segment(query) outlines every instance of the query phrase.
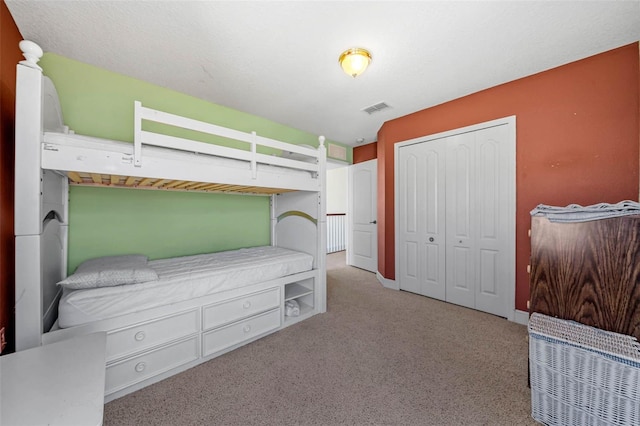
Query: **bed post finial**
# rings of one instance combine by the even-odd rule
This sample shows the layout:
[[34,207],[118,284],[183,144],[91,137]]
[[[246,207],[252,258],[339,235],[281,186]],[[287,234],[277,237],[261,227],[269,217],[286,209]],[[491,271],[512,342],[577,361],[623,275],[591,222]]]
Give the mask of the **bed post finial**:
[[319,141],[320,146],[324,146],[325,140],[326,138],[325,137],[321,135],[318,139]]
[[28,40],[23,40],[19,42],[19,47],[22,51],[25,60],[21,61],[20,60],[20,64],[33,68],[40,70],[42,69],[37,63],[43,55],[43,51],[40,46],[33,42]]

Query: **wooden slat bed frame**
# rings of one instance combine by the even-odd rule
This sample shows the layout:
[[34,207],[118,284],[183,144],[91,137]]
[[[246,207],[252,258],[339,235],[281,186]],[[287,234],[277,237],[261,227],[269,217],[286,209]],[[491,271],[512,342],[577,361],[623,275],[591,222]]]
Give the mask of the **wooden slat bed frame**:
[[179,191],[225,193],[239,193],[248,194],[269,195],[293,191],[293,189],[281,188],[272,188],[253,186],[234,185],[228,184],[153,178],[146,178],[131,176],[108,175],[95,173],[73,172],[68,172],[69,185],[90,186],[111,187],[135,189]]

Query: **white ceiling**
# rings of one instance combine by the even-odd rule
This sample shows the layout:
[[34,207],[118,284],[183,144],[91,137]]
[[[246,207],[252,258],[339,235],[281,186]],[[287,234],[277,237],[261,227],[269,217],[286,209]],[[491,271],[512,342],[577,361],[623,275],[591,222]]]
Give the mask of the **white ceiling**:
[[[640,40],[640,1],[506,1],[500,2],[414,1],[410,2],[322,1],[46,1],[5,0],[23,37],[37,42],[45,50],[259,116],[349,145],[355,145],[358,138],[375,142],[378,129],[386,121],[478,91]],[[336,60],[342,51],[353,46],[368,48],[373,56],[371,67],[356,80],[343,73]],[[370,115],[361,110],[381,101],[392,107]]]

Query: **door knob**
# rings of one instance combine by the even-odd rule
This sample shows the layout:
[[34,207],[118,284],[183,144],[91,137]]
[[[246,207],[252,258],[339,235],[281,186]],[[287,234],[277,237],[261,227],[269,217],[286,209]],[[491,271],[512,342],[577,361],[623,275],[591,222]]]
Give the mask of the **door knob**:
[[378,222],[375,220],[368,222],[371,224],[375,224]]

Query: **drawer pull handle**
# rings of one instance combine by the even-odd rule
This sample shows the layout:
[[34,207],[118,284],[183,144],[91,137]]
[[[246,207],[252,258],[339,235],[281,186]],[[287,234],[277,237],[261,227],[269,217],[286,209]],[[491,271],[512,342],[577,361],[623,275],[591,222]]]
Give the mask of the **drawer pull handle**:
[[249,301],[245,301],[243,305],[244,310],[245,309],[249,309],[251,306],[251,302]]
[[134,335],[134,339],[139,342],[144,340],[146,336],[145,332],[143,331],[139,331]]
[[249,333],[251,331],[251,327],[250,325],[246,325],[243,327],[243,331],[246,333]]
[[139,363],[135,365],[135,371],[139,373],[143,372],[145,370],[146,366],[147,365],[143,362],[139,362]]

